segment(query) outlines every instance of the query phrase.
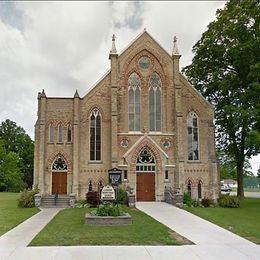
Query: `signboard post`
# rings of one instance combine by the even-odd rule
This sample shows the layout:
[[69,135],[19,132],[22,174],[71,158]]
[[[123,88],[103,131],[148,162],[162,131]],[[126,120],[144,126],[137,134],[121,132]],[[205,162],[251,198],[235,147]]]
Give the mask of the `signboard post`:
[[117,208],[118,206],[118,184],[122,183],[121,182],[121,180],[122,170],[121,170],[117,168],[113,168],[109,170],[108,171],[109,182],[112,186],[116,186],[116,194]]

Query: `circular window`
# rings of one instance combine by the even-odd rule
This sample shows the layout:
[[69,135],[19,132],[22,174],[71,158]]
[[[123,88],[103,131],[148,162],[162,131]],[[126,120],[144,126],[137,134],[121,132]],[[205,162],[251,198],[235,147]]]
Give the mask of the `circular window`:
[[127,148],[129,144],[129,141],[126,139],[122,139],[120,143],[121,147]]
[[145,56],[142,56],[139,60],[139,62],[138,62],[141,69],[148,69],[150,66],[150,62],[151,64],[149,57]]
[[163,146],[165,149],[169,149],[171,146],[171,141],[166,139],[167,140],[163,140],[163,143],[162,141]]

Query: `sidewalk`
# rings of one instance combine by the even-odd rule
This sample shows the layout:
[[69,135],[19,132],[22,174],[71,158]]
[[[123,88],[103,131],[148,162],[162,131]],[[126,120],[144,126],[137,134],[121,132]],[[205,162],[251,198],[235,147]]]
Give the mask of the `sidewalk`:
[[153,202],[138,202],[137,207],[182,235],[193,241],[197,245],[173,246],[73,246],[51,247],[26,247],[37,233],[58,213],[59,209],[44,209],[12,230],[0,237],[0,260],[7,260],[68,260],[87,259],[96,260],[129,260],[168,260],[172,260],[176,259],[181,260],[190,260],[203,259],[208,260],[215,259],[240,260],[253,259],[257,260],[260,259],[260,246],[254,244],[229,232],[191,214],[165,203]]

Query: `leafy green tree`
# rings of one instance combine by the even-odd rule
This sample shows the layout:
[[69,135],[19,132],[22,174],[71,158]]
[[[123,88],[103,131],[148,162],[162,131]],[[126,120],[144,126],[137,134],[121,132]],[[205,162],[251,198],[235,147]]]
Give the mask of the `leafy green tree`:
[[238,192],[237,196],[244,197],[243,185],[244,165],[246,159],[259,153],[260,145],[260,104],[259,100],[260,86],[259,82],[260,68],[260,6],[259,1],[255,0],[249,1],[238,1],[232,0],[227,2],[223,10],[218,10],[216,16],[216,20],[210,23],[207,30],[193,48],[194,56],[192,64],[184,68],[184,72],[193,85],[215,106],[217,141],[218,146],[235,161],[237,170]]
[[8,119],[0,124],[0,137],[4,142],[4,147],[7,152],[12,152],[16,153],[19,157],[19,167],[23,175],[23,179],[25,183],[26,183],[28,187],[32,187],[33,177],[33,166],[34,148],[34,144],[30,137],[26,133],[24,129],[19,126],[14,122]]
[[9,191],[16,192],[21,191],[24,187],[24,183],[22,179],[22,174],[19,167],[19,157],[16,153],[12,152],[6,152],[2,140],[0,140],[0,191]]

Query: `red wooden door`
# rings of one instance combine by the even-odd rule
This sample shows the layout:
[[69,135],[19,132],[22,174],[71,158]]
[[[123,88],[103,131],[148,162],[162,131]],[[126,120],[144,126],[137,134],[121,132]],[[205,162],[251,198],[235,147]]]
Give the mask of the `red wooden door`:
[[52,194],[67,194],[67,173],[65,172],[56,172],[52,173]]
[[142,173],[137,173],[137,201],[155,201],[155,174],[153,173],[148,172],[144,172]]

